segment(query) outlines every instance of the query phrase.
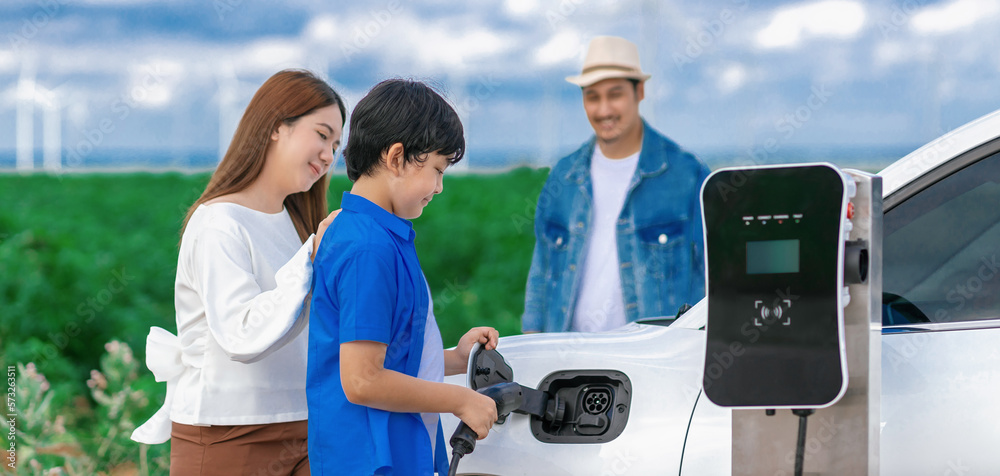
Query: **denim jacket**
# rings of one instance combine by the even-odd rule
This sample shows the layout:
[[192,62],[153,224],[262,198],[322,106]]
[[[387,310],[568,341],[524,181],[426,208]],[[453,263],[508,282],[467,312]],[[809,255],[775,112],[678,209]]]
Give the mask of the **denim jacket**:
[[[681,305],[697,303],[705,293],[704,248],[699,196],[701,186],[710,171],[705,164],[653,129],[643,120],[643,140],[639,160],[617,223],[617,249],[626,318],[630,323],[641,317],[674,316]],[[597,138],[593,137],[578,150],[560,160],[550,173],[538,199],[534,224],[536,242],[526,288],[525,310],[522,319],[522,331],[560,332],[569,331],[581,278],[581,271],[592,219],[592,187],[590,165]]]

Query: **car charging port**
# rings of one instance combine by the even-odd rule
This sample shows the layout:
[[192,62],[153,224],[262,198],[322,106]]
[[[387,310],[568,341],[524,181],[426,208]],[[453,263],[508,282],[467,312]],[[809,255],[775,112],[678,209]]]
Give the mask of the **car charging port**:
[[532,432],[539,441],[551,443],[600,443],[613,440],[623,431],[627,422],[631,400],[631,383],[624,373],[612,370],[573,370],[556,372],[544,378],[537,389],[548,396],[548,410],[542,415],[532,413],[531,424]]
[[609,385],[598,385],[584,388],[580,393],[581,402],[579,402],[577,414],[574,431],[580,435],[599,435],[604,433],[609,425],[608,410],[610,406],[613,391]]
[[[536,389],[519,385],[519,405],[511,412],[530,416],[530,424],[533,435],[540,441],[550,443],[600,443],[613,440],[621,434],[628,420],[632,391],[631,382],[624,372],[613,370],[565,370],[555,372],[545,377]],[[478,391],[497,385],[513,382],[513,371],[502,355],[494,349],[488,351],[477,343],[472,352],[468,369],[469,387]],[[505,423],[505,415],[501,415],[496,424],[501,425]]]
[[584,388],[582,395],[583,402],[582,405],[586,413],[596,415],[605,413],[610,405],[611,393],[610,388],[602,387],[600,388]]

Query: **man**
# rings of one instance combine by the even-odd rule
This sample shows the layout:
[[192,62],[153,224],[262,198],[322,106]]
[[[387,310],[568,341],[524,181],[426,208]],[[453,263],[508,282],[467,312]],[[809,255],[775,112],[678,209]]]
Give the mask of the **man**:
[[597,331],[616,328],[642,317],[673,316],[683,304],[694,304],[704,296],[703,237],[699,202],[700,186],[710,171],[706,165],[649,126],[639,115],[639,103],[644,97],[644,83],[651,76],[641,71],[637,46],[621,37],[597,36],[590,43],[581,75],[565,78],[582,89],[583,106],[596,135],[574,153],[562,158],[552,170],[538,200],[534,226],[536,243],[528,279],[522,327],[523,332]]

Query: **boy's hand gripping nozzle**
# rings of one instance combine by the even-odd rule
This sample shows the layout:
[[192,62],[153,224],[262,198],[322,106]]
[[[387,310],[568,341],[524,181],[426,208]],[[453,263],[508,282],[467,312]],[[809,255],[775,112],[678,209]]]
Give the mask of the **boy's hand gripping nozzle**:
[[[522,388],[518,383],[509,382],[478,389],[478,392],[491,398],[496,402],[498,419],[502,420],[505,416],[521,407],[523,400]],[[466,424],[461,422],[450,440],[453,449],[453,455],[451,463],[451,474],[455,474],[458,462],[461,457],[474,451],[478,435]]]

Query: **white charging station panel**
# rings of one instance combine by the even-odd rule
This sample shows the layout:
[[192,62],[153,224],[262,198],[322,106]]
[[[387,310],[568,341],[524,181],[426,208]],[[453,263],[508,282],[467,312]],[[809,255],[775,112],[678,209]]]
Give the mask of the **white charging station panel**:
[[703,388],[706,396],[717,405],[735,408],[820,408],[834,404],[847,388],[843,319],[845,224],[851,179],[830,163],[719,169],[710,175],[702,187],[702,207],[705,237],[708,320]]

